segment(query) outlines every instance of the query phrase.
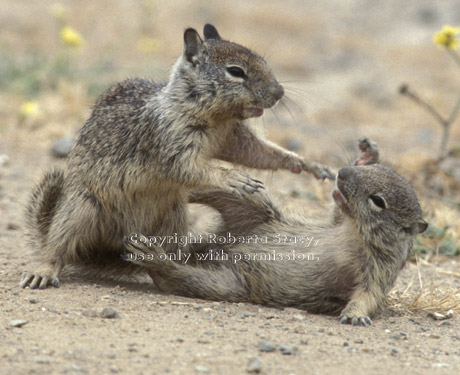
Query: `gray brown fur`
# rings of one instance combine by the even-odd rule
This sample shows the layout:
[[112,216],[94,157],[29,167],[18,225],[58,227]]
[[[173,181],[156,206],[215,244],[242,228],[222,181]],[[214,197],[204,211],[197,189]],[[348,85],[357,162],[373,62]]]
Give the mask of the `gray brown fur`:
[[[197,188],[217,188],[239,196],[256,191],[263,187],[261,183],[238,171],[220,168],[216,158],[252,168],[271,169],[287,169],[297,173],[305,169],[320,178],[328,177],[331,172],[315,164],[309,164],[297,155],[256,136],[246,123],[246,119],[261,115],[264,109],[272,107],[283,95],[283,89],[264,60],[252,51],[237,44],[222,40],[213,25],[206,25],[204,42],[194,29],[186,29],[184,36],[184,52],[174,66],[168,84],[159,84],[143,79],[129,79],[110,88],[99,97],[70,154],[66,170],[45,175],[42,181],[35,189],[28,207],[28,220],[33,246],[37,247],[43,266],[34,273],[24,273],[21,285],[44,288],[50,282],[57,287],[59,273],[65,265],[78,263],[93,264],[100,262],[110,264],[109,269],[113,272],[128,272],[126,264],[117,269],[112,262],[123,250],[123,237],[135,231],[159,235],[182,234],[187,231],[186,205],[190,191]],[[244,72],[244,77],[235,77],[227,71],[232,66],[234,74]]]
[[[230,232],[235,236],[257,235],[261,238],[268,237],[268,243],[227,245],[224,249],[230,260],[209,261],[190,266],[157,259],[165,251],[159,247],[130,242],[126,245],[132,253],[130,260],[156,271],[164,280],[161,286],[170,292],[190,297],[237,302],[248,302],[277,307],[295,307],[315,313],[340,314],[340,322],[367,325],[371,323],[370,318],[383,309],[387,294],[392,287],[411,250],[414,236],[425,230],[427,225],[422,219],[422,212],[415,193],[408,182],[390,168],[382,165],[361,165],[364,159],[371,163],[377,160],[364,153],[373,145],[364,139],[368,146],[355,166],[341,168],[337,177],[337,188],[333,193],[341,218],[337,221],[338,211],[323,218],[299,217],[283,212],[264,194],[252,195],[244,198],[245,202],[239,202],[229,193],[218,191],[206,191],[196,194],[194,201],[210,205],[222,214],[224,224],[222,233]],[[253,254],[288,253],[292,250],[317,256],[318,260],[301,261],[283,260],[276,261],[264,259],[232,261],[233,254]],[[306,248],[288,243],[275,243],[276,234],[286,235],[292,238],[311,237],[318,241],[316,246]],[[151,261],[142,260],[148,253],[156,255]],[[373,200],[387,208],[379,208]]]

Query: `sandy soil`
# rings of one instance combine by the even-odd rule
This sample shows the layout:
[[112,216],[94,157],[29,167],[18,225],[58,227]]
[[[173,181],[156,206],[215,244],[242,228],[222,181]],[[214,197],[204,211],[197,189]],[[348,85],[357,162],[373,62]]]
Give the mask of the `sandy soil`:
[[[459,95],[459,67],[443,52],[431,43],[432,34],[445,24],[460,19],[457,1],[370,1],[289,1],[281,5],[276,1],[190,2],[136,2],[83,0],[62,2],[70,12],[66,22],[83,33],[86,47],[70,56],[77,78],[62,77],[53,87],[49,73],[40,72],[38,94],[27,90],[28,71],[8,81],[6,63],[0,61],[0,127],[0,325],[0,374],[246,374],[251,366],[265,374],[354,374],[358,373],[457,374],[460,369],[460,319],[457,314],[441,322],[428,316],[429,305],[459,288],[459,257],[430,258],[431,266],[408,264],[392,293],[391,307],[368,328],[339,325],[336,317],[312,315],[295,309],[280,310],[246,304],[218,303],[160,294],[145,280],[93,280],[74,274],[62,278],[60,289],[32,290],[17,287],[22,271],[32,270],[37,263],[24,238],[23,209],[31,188],[47,168],[66,165],[49,154],[52,143],[63,135],[75,135],[88,115],[90,105],[108,83],[139,74],[165,80],[168,68],[181,51],[182,31],[187,25],[199,28],[206,22],[214,23],[224,37],[243,43],[264,55],[286,88],[286,99],[273,111],[254,123],[268,138],[309,157],[338,168],[355,158],[355,140],[364,135],[378,141],[384,159],[412,181],[418,193],[428,221],[438,227],[449,224],[449,234],[457,242],[460,224],[458,183],[442,178],[428,185],[419,179],[423,162],[435,156],[440,138],[439,126],[419,108],[396,93],[399,85],[406,81],[447,115]],[[51,59],[61,52],[57,37],[58,23],[51,13],[53,2],[4,0],[0,12],[0,58],[13,58],[19,68],[29,61],[34,50]],[[273,194],[283,197],[291,208],[317,213],[330,207],[332,184],[318,182],[307,176],[295,176],[288,173],[250,173],[263,179]],[[425,308],[411,314],[408,309],[418,291],[434,291]],[[21,104],[31,99],[39,103],[39,113],[26,117],[19,115]],[[139,38],[151,36],[159,46],[147,53],[137,46]],[[450,137],[450,147],[460,144],[458,122]],[[12,320],[28,321],[20,327],[13,327]],[[261,346],[274,348],[272,352],[261,351]]]

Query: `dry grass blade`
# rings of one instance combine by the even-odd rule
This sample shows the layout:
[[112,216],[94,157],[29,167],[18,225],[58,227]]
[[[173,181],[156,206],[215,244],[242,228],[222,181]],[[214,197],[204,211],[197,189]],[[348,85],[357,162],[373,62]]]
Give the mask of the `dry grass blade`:
[[[395,289],[389,294],[388,299],[389,305],[396,310],[402,311],[406,313],[416,313],[421,312],[446,314],[450,310],[457,314],[460,314],[460,289],[456,288],[449,288],[436,286],[435,283],[436,274],[448,275],[454,277],[459,277],[460,275],[457,273],[445,270],[435,266],[422,259],[417,258],[417,264],[414,268],[414,272],[408,286],[402,290]],[[424,284],[422,280],[426,275],[426,270],[422,269],[421,264],[428,266],[432,269],[429,282]],[[413,281],[417,276],[419,280],[419,285],[418,290],[414,290],[414,285]]]

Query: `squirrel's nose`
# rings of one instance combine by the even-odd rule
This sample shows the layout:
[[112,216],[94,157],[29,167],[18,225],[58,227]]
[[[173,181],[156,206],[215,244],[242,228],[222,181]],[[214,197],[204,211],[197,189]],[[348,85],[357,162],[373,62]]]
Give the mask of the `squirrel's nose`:
[[283,97],[284,93],[284,89],[281,85],[277,85],[273,91],[273,95],[276,100],[278,101],[279,100]]
[[353,173],[353,167],[343,167],[339,170],[338,174],[338,178],[344,180],[348,179]]

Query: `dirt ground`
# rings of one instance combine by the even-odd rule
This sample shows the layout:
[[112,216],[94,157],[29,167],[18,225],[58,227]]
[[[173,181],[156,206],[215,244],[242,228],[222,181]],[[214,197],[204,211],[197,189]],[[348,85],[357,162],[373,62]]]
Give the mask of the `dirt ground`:
[[[129,76],[146,76],[160,80],[167,79],[168,69],[182,50],[182,31],[189,25],[201,30],[206,21],[216,25],[222,36],[247,46],[263,54],[286,89],[286,98],[272,111],[253,122],[270,140],[335,168],[348,164],[356,155],[356,139],[366,135],[379,143],[383,159],[411,181],[419,196],[427,220],[436,228],[447,226],[446,238],[458,247],[460,228],[460,182],[451,176],[460,170],[457,158],[449,159],[449,174],[439,168],[427,170],[427,162],[436,158],[441,134],[439,126],[422,109],[397,93],[400,83],[407,83],[446,116],[456,103],[460,90],[460,68],[447,53],[431,43],[432,35],[445,24],[455,24],[460,18],[457,1],[400,0],[302,1],[192,1],[65,1],[61,2],[3,0],[0,9],[0,349],[0,374],[247,374],[251,369],[266,374],[389,374],[458,374],[460,369],[459,256],[435,256],[439,242],[427,238],[421,241],[430,249],[418,263],[412,262],[403,270],[391,295],[389,309],[366,328],[340,325],[335,317],[313,315],[296,309],[279,310],[254,305],[211,302],[161,294],[145,278],[137,280],[88,279],[74,273],[61,278],[61,287],[42,290],[21,289],[18,285],[21,273],[37,266],[34,250],[25,243],[23,210],[32,186],[47,168],[66,165],[50,153],[53,142],[66,135],[75,136],[89,114],[92,102],[109,84]],[[315,215],[330,210],[332,183],[318,182],[309,176],[249,171],[263,180],[272,194],[283,198],[289,207]],[[83,35],[84,47],[60,46],[58,32],[63,25],[70,25]],[[459,121],[455,122],[449,141],[450,149],[460,144]],[[446,312],[451,306],[455,312],[451,318],[436,321],[428,312]],[[33,103],[28,111],[22,104]]]

